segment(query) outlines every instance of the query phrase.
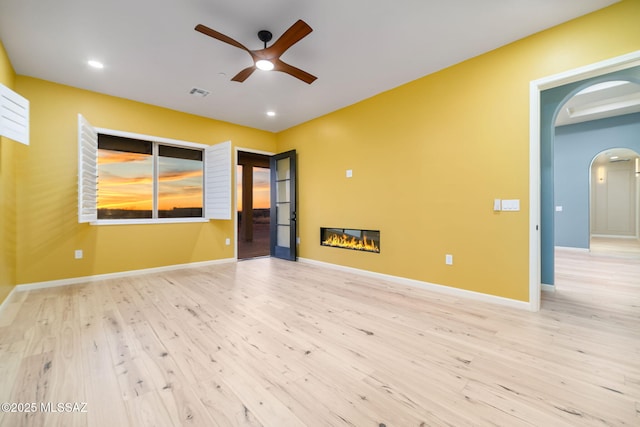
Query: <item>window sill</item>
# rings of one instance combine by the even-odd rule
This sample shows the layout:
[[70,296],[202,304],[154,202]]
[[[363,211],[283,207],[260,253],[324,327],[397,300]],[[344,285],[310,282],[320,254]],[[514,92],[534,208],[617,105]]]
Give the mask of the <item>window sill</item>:
[[150,219],[125,219],[119,220],[115,219],[109,220],[100,220],[94,221],[89,224],[101,226],[104,225],[127,225],[158,224],[192,223],[202,223],[209,222],[209,219],[205,218],[158,218],[154,219],[148,218]]

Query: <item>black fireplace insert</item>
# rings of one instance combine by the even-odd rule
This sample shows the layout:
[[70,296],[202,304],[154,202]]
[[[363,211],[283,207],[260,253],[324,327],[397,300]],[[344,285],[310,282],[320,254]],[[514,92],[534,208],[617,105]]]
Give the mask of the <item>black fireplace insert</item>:
[[320,242],[322,246],[326,246],[367,252],[380,253],[380,230],[367,230],[357,229],[335,228],[321,227],[320,232]]

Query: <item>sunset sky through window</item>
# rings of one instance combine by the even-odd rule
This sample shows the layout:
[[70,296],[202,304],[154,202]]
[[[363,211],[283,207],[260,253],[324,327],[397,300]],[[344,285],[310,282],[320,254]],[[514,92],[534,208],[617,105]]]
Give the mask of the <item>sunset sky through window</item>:
[[[153,155],[111,150],[98,149],[99,176],[98,209],[151,210],[153,201]],[[202,207],[203,192],[202,185],[203,173],[201,161],[168,157],[159,157],[159,210],[169,210],[177,208]],[[254,167],[254,209],[268,209],[270,205],[270,169]],[[242,210],[242,166],[237,167],[238,212]]]
[[[107,209],[152,210],[153,190],[153,162],[152,155],[99,149],[98,154],[99,175],[98,202],[98,209]],[[201,161],[168,157],[159,157],[159,192],[158,209],[163,210],[170,210],[174,208],[201,207],[203,202],[202,181],[203,174]]]

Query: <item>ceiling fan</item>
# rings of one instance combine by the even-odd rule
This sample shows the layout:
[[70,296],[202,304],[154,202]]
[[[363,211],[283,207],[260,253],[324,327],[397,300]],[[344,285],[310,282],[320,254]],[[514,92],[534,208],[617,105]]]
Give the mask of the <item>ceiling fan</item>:
[[235,40],[201,24],[196,25],[195,30],[218,40],[247,51],[252,57],[254,64],[242,70],[231,79],[232,81],[241,82],[245,81],[256,69],[281,71],[299,79],[309,84],[316,80],[316,77],[300,69],[290,65],[280,60],[280,56],[293,45],[313,31],[311,27],[302,20],[298,20],[288,29],[268,48],[267,44],[272,38],[272,33],[265,30],[258,31],[258,37],[264,44],[264,48],[259,50],[251,50]]

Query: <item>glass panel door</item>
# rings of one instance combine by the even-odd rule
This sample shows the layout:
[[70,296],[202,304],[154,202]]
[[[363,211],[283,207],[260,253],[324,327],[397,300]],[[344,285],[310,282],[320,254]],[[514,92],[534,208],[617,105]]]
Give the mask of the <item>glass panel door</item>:
[[271,239],[271,256],[296,261],[296,237],[297,233],[296,222],[296,151],[292,150],[271,157],[271,219],[270,223]]

